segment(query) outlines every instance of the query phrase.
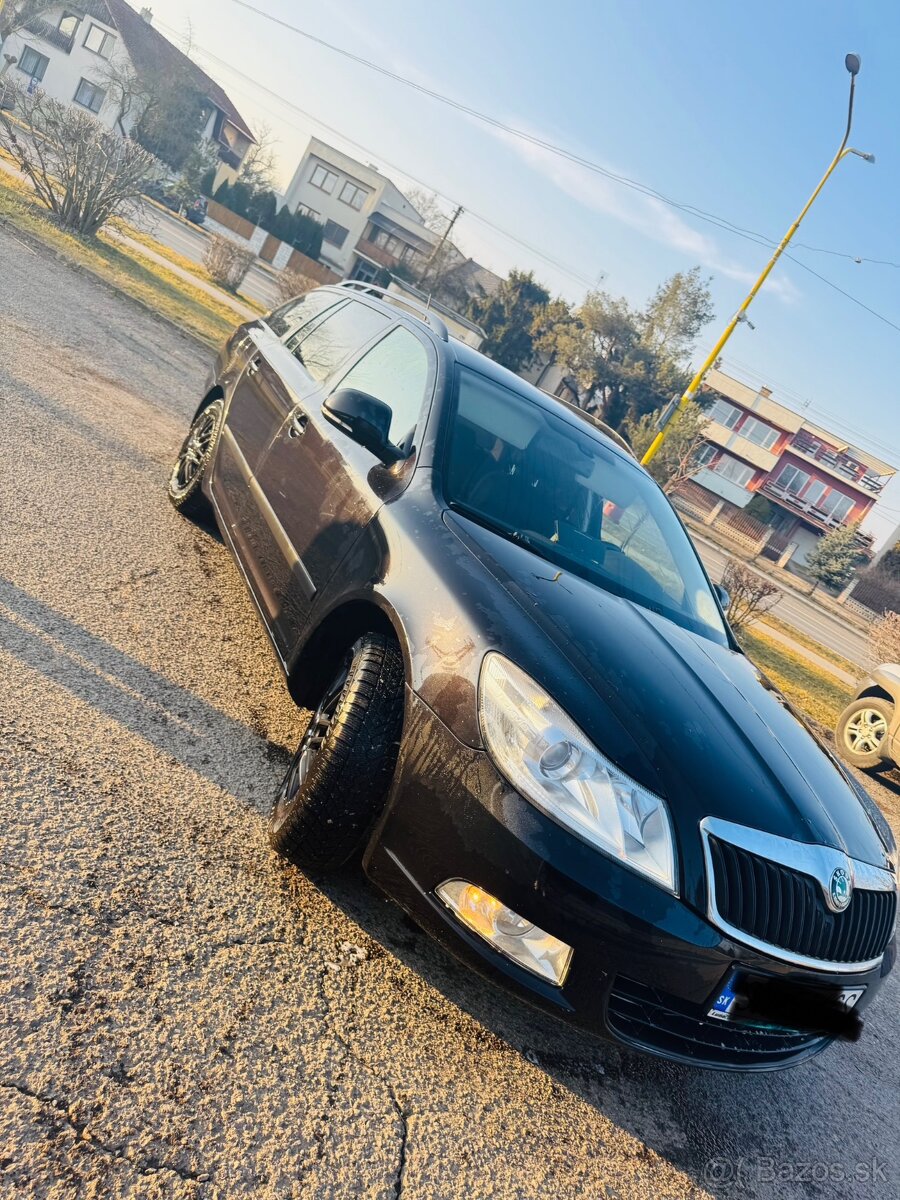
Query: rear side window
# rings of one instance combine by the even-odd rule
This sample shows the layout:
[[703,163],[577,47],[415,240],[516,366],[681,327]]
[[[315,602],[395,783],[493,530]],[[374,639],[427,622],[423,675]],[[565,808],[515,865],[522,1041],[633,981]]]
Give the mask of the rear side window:
[[354,351],[359,350],[378,333],[390,325],[393,318],[376,309],[352,300],[327,316],[308,331],[304,330],[290,343],[289,348],[315,381],[322,384]]
[[426,397],[429,380],[430,365],[428,352],[420,340],[410,331],[402,327],[393,330],[356,363],[341,382],[341,388],[352,388],[368,394],[386,403],[392,410],[390,439],[397,447],[411,441]]
[[284,339],[300,330],[303,326],[329,309],[345,302],[346,298],[334,293],[316,290],[308,293],[289,302],[269,315],[265,320],[269,327],[279,338]]

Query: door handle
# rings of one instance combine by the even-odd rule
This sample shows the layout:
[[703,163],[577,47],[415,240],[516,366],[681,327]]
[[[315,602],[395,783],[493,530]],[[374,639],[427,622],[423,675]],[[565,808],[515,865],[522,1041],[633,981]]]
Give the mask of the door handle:
[[288,431],[289,437],[293,439],[299,438],[305,433],[308,422],[308,417],[303,413],[299,411],[295,411],[292,416]]
[[259,373],[261,362],[260,357],[258,357],[252,360],[247,369],[247,376],[252,377]]

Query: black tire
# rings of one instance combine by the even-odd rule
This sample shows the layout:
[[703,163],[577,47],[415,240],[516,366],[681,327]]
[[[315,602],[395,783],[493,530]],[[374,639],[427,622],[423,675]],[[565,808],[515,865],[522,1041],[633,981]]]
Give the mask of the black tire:
[[837,724],[835,738],[838,751],[843,758],[852,765],[862,770],[874,770],[888,766],[890,762],[882,754],[894,714],[894,707],[890,702],[880,697],[866,697],[853,701],[842,713]]
[[221,430],[225,404],[220,398],[205,406],[195,419],[182,445],[170,476],[167,490],[170,501],[179,512],[191,519],[208,518],[210,514],[210,506],[201,489],[203,478],[214,454]]
[[394,774],[402,725],[404,672],[400,648],[394,640],[379,634],[368,634],[359,639],[347,654],[309,724],[275,800],[269,827],[270,844],[279,854],[303,868],[320,871],[336,869],[348,861],[360,847],[381,812]]

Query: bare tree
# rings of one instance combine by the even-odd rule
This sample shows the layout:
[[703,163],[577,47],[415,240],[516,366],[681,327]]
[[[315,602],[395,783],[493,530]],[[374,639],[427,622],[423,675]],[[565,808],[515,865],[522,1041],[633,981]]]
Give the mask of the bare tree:
[[276,277],[276,288],[281,302],[286,303],[299,296],[319,286],[315,280],[298,272],[285,269]]
[[43,14],[57,6],[49,0],[4,0],[0,5],[0,49],[10,35],[25,27],[31,22],[43,16]]
[[[697,474],[702,467],[701,451],[706,444],[707,416],[697,403],[693,403],[673,416],[667,429],[667,435],[659,453],[650,466],[650,472],[667,494],[671,494]],[[625,433],[636,455],[641,459],[657,435],[663,410],[659,409],[654,412],[643,416],[639,419],[625,422]]]
[[213,235],[204,255],[204,264],[213,281],[232,292],[237,292],[255,258],[253,251],[244,248],[223,235]]
[[140,76],[133,69],[127,59],[116,59],[103,63],[101,78],[108,96],[115,104],[118,111],[117,124],[122,134],[127,135],[159,101],[159,88],[155,79],[150,76]]
[[276,149],[277,141],[270,126],[262,122],[256,129],[256,141],[247,152],[242,162],[238,177],[239,181],[245,183],[255,192],[274,190],[276,165]]
[[774,607],[782,597],[781,591],[769,580],[737,560],[729,559],[723,578],[723,585],[729,594],[730,600],[727,616],[732,629],[738,633]]
[[18,88],[15,105],[30,130],[24,133],[5,111],[0,111],[0,144],[31,183],[39,199],[63,227],[85,237],[94,237],[113,216],[129,216],[148,183],[159,175],[161,169],[155,158],[136,143],[120,136],[87,113],[54,100],[39,90],[30,95]]
[[419,214],[427,228],[435,233],[442,234],[446,228],[449,218],[443,208],[437,195],[420,188],[414,188],[405,193],[407,199]]
[[888,611],[870,627],[869,638],[872,658],[875,665],[886,663],[900,663],[900,613]]

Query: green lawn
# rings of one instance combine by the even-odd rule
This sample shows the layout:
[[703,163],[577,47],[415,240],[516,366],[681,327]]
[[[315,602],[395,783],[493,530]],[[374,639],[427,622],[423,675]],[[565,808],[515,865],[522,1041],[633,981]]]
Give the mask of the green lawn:
[[137,252],[102,238],[90,241],[80,239],[59,228],[35,199],[27,185],[5,174],[0,177],[0,222],[14,230],[38,239],[70,262],[95,275],[176,324],[186,332],[211,346],[218,346],[241,320],[233,309],[161,266],[150,261]]

